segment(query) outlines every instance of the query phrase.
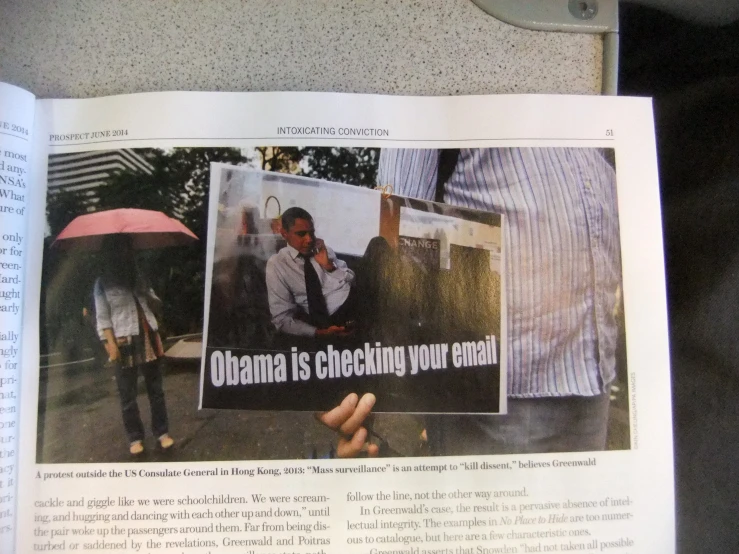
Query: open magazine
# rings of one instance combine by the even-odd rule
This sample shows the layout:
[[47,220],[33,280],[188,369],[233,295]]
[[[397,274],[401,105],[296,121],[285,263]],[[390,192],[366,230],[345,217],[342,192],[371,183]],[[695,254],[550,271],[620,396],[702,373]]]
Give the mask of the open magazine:
[[651,102],[647,99],[551,96],[398,97],[312,93],[154,93],[82,100],[39,100],[14,86],[0,84],[0,552],[318,552],[474,554],[546,552],[663,552],[675,549],[670,390],[661,226]]

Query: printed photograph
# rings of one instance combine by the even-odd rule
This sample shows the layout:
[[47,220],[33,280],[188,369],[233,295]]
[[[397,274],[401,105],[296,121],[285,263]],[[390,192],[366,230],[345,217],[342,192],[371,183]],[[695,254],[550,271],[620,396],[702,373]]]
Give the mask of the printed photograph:
[[[49,158],[46,234],[41,293],[41,343],[37,454],[38,463],[142,462],[332,458],[356,455],[415,456],[621,450],[631,448],[614,150],[571,148],[398,149],[264,146],[253,148],[129,149],[58,154]],[[267,275],[280,275],[280,266],[268,262],[302,233],[306,254],[295,258],[316,268],[324,298],[309,293],[305,273],[292,290],[284,273],[268,282]],[[279,352],[286,352],[284,384],[315,387],[309,401],[279,391],[249,397],[256,376],[274,386]],[[462,344],[486,361],[506,362],[499,381],[479,379],[490,367],[468,366],[462,380],[451,349]],[[254,200],[243,194],[248,184],[243,175],[258,175],[260,181],[289,182],[275,195],[263,184]],[[447,370],[432,370],[432,345],[449,345]],[[265,359],[245,354],[259,345],[270,351],[273,383]],[[318,271],[344,276],[324,292]],[[367,370],[368,348],[375,356],[373,382],[356,373]],[[296,214],[285,230],[282,216],[294,207],[305,211]],[[329,347],[335,376],[337,363],[347,376],[329,378]],[[204,352],[216,353],[216,373],[202,369],[212,361]],[[366,443],[357,451],[348,443],[358,436]],[[384,206],[397,212],[393,218],[382,218]],[[415,376],[409,347],[417,347]],[[480,229],[500,229],[497,240]],[[212,181],[220,187],[212,206]],[[205,264],[211,240],[213,264]]]
[[455,413],[495,414],[505,410],[505,396],[501,399],[501,313],[502,217],[498,214],[464,209],[316,179],[216,164],[211,169],[210,232],[216,234],[209,252],[211,289],[202,380],[202,408],[220,408],[328,411],[352,393],[375,395],[374,412]]

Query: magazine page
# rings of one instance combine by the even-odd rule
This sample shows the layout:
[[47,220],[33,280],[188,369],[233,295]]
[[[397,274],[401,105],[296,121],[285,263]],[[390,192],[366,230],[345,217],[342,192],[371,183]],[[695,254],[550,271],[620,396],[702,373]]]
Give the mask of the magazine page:
[[26,241],[27,204],[30,190],[30,166],[35,97],[31,93],[11,85],[0,83],[0,551],[6,552],[12,550],[15,515],[19,418],[19,401],[21,369],[21,333],[22,327]]
[[671,420],[662,241],[652,113],[649,99],[527,96],[420,98],[308,93],[158,93],[84,100],[38,101],[48,155],[37,179],[47,194],[32,198],[31,214],[39,224],[29,238],[28,276],[39,295],[25,302],[23,356],[38,365],[22,381],[23,414],[17,551],[470,553],[525,552],[658,552],[674,550]]

